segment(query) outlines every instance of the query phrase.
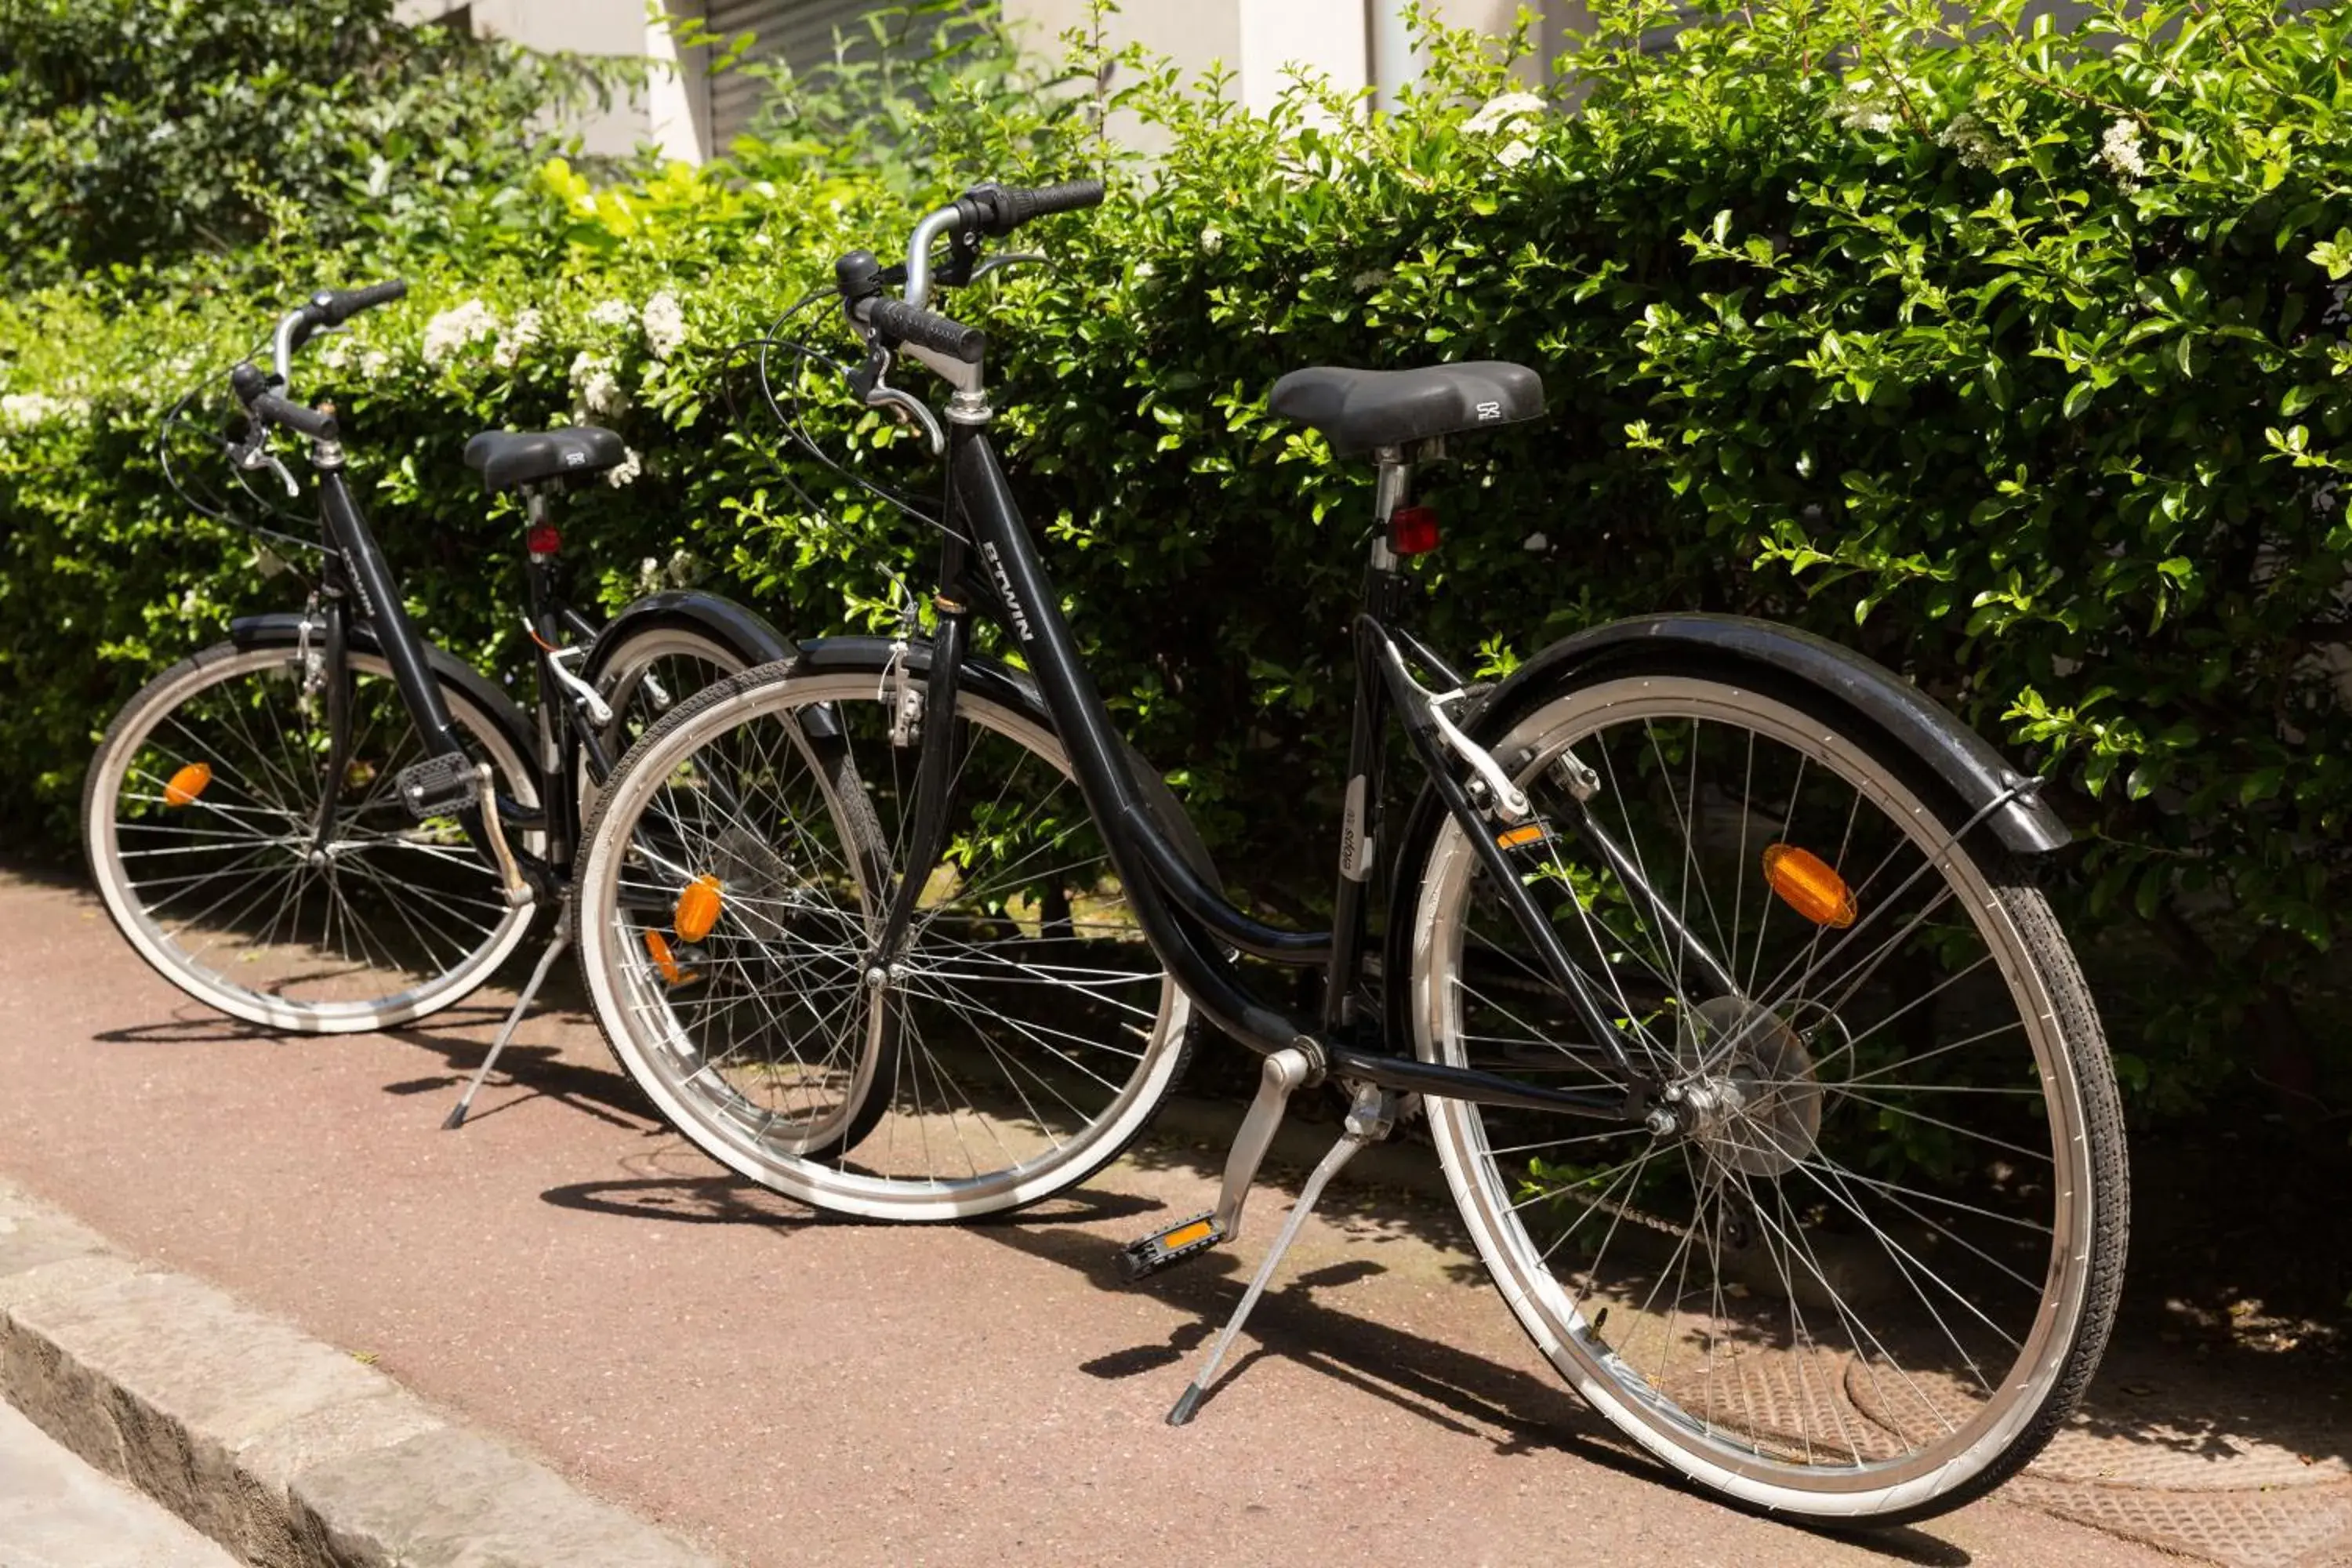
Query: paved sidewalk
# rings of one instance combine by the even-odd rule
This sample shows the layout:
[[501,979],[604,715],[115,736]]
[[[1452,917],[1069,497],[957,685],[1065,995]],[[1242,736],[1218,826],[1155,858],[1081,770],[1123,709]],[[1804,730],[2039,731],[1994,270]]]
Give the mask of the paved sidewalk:
[[[1079,1194],[1019,1223],[933,1230],[832,1224],[727,1178],[647,1116],[584,1018],[535,1018],[464,1132],[436,1127],[495,1028],[501,999],[486,995],[423,1028],[341,1039],[275,1038],[214,1016],[146,972],[79,889],[0,877],[0,992],[16,1005],[0,1046],[0,1171],[138,1252],[207,1279],[380,1367],[426,1399],[530,1449],[584,1487],[739,1563],[1421,1562],[1704,1563],[2146,1564],[2178,1561],[2146,1542],[2243,1563],[2352,1563],[2352,1495],[2337,1431],[2301,1438],[2281,1411],[2220,1406],[2184,1372],[2155,1401],[2123,1394],[2018,1485],[1926,1526],[1847,1542],[1743,1516],[1673,1488],[1585,1412],[1528,1346],[1441,1209],[1394,1190],[1338,1190],[1305,1233],[1223,1386],[1187,1429],[1161,1424],[1201,1344],[1234,1302],[1280,1206],[1271,1205],[1239,1247],[1130,1291],[1115,1285],[1115,1248],[1161,1214],[1206,1207],[1222,1144],[1160,1135]],[[2279,1500],[2324,1503],[2284,1522],[2259,1510]],[[2172,1468],[2152,1489],[2129,1466],[2155,1456]],[[2101,1533],[2061,1512],[2140,1535]]]
[[145,1497],[95,1470],[58,1445],[6,1404],[0,1404],[0,1568],[233,1568],[233,1558]]

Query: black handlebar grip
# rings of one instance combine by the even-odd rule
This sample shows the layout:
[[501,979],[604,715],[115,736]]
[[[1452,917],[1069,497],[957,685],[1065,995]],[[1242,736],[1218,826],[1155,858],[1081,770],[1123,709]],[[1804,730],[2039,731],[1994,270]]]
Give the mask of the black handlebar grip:
[[355,289],[337,291],[322,290],[313,298],[312,303],[323,326],[338,326],[361,311],[404,298],[408,290],[404,280],[394,279]]
[[986,335],[978,330],[896,299],[877,297],[866,310],[864,320],[887,340],[925,347],[968,363],[979,363],[985,353]]
[[1105,183],[1097,177],[1047,186],[1025,188],[1002,188],[992,194],[995,218],[988,230],[996,237],[1004,237],[1032,219],[1048,215],[1096,206],[1103,201],[1106,191]]
[[249,405],[255,416],[315,439],[334,440],[340,436],[336,417],[333,413],[310,408],[268,392],[250,399]]

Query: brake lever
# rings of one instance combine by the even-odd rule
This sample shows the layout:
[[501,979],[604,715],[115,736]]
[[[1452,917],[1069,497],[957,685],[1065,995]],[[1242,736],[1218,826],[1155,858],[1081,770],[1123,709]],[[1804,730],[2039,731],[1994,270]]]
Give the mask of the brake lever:
[[968,281],[974,282],[992,271],[1026,264],[1050,264],[1051,258],[1044,253],[1000,253],[982,261],[972,270]]
[[863,364],[846,374],[848,384],[867,408],[888,408],[900,422],[919,425],[925,433],[932,457],[943,457],[947,444],[944,433],[929,406],[912,395],[888,384],[886,378],[893,362],[893,354],[878,342],[869,342],[868,354]]
[[267,429],[257,421],[255,437],[243,446],[234,442],[227,442],[228,454],[238,468],[247,471],[257,471],[266,468],[278,477],[289,499],[299,499],[301,493],[298,482],[268,444]]

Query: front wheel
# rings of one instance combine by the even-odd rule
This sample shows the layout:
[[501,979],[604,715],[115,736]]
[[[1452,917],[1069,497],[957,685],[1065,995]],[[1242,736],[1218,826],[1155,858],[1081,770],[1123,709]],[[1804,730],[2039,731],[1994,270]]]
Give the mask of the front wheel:
[[[527,935],[532,911],[509,906],[497,872],[454,816],[414,821],[394,792],[394,778],[426,753],[386,664],[376,653],[353,650],[347,659],[351,749],[339,777],[331,777],[323,663],[291,642],[278,646],[218,645],[171,668],[134,696],[111,723],[90,766],[83,800],[84,837],[94,879],[110,915],[138,952],[175,985],[218,1010],[256,1024],[319,1035],[373,1030],[420,1018],[458,1000],[486,980]],[[536,775],[500,721],[452,682],[441,692],[467,752],[492,765],[499,791],[530,810],[538,805]],[[540,848],[536,831],[517,835],[525,848]]]
[[1661,663],[1573,676],[1490,721],[1481,737],[1532,799],[1537,831],[1512,834],[1514,862],[1608,1016],[1633,1075],[1578,1023],[1454,822],[1439,816],[1406,851],[1391,959],[1408,982],[1400,1022],[1421,1057],[1554,1088],[1622,1089],[1629,1076],[1659,1085],[1673,1132],[1450,1101],[1430,1103],[1433,1140],[1479,1253],[1521,1323],[1562,1374],[1615,1425],[1691,1480],[1748,1506],[1828,1521],[1895,1523],[1958,1507],[2021,1468],[2073,1410],[2100,1359],[2117,1301],[2127,1225],[2124,1139],[2113,1072],[2090,995],[2047,906],[1979,833],[1956,843],[1968,815],[1889,742],[1822,697]]
[[[581,960],[600,1024],[622,1065],[683,1133],[738,1173],[813,1205],[875,1219],[944,1222],[1009,1211],[1065,1190],[1112,1160],[1142,1128],[1181,1067],[1190,1009],[1137,924],[1044,712],[1015,692],[962,691],[951,714],[909,713],[898,701],[905,673],[879,658],[871,667],[813,671],[781,663],[711,687],[648,731],[614,776],[586,831],[578,889]],[[906,943],[878,958],[873,947],[903,867],[919,750],[932,733],[951,749],[954,814],[944,856],[925,879]]]

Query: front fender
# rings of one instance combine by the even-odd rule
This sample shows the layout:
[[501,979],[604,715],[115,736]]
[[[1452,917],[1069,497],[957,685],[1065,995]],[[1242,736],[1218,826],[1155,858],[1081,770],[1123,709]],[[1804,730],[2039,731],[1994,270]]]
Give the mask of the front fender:
[[677,628],[698,633],[733,652],[746,669],[792,657],[794,645],[763,616],[730,600],[698,590],[656,593],[633,601],[603,627],[592,644],[583,668],[584,677],[593,686],[614,653],[630,638],[650,628]]
[[[505,691],[475,668],[428,641],[425,646],[428,666],[441,685],[458,689],[500,728],[519,756],[530,760],[540,753],[534,723]],[[229,640],[240,648],[299,647],[304,616],[298,612],[279,612],[234,618],[229,626]],[[353,649],[381,656],[382,648],[372,624],[356,620],[349,627],[350,645]],[[322,629],[313,628],[314,647],[323,637]]]
[[1750,668],[1809,688],[1851,710],[1912,754],[1973,814],[2010,796],[1991,811],[1987,824],[2005,847],[2021,854],[2048,853],[2071,842],[2071,833],[2051,807],[2032,794],[2009,794],[2032,781],[2013,770],[1988,742],[1918,689],[1851,649],[1815,635],[1759,619],[1717,615],[1675,614],[1631,618],[1591,629],[1551,645],[1525,662],[1486,696],[1479,712],[1509,721],[1518,706],[1569,672],[1604,671],[1614,662],[1682,653],[1718,668],[1727,662]]
[[[1159,773],[1129,744],[1126,749],[1130,773],[1158,823],[1183,859],[1211,884],[1220,886],[1211,853],[1182,806]],[[967,655],[959,671],[960,687],[1021,713],[1050,732],[1055,727],[1043,694],[1030,676],[979,655]],[[811,639],[800,644],[794,668],[811,673],[878,670],[887,667],[894,644],[880,637],[848,636]],[[927,675],[930,666],[931,645],[917,641],[908,644],[906,658],[910,675]]]

